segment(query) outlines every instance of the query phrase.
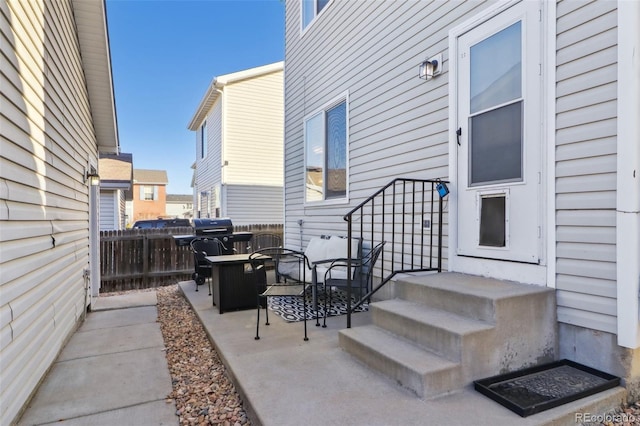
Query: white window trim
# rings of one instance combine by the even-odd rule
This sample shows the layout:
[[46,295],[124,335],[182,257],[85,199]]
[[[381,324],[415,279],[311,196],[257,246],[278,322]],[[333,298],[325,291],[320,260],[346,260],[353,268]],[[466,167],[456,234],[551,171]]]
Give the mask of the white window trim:
[[[349,119],[350,114],[349,109],[349,92],[347,91],[334,98],[303,118],[303,142],[304,146],[303,155],[303,198],[305,207],[339,205],[348,204],[349,200],[349,189],[350,161],[349,148],[350,144]],[[324,199],[316,201],[306,201],[306,172],[307,150],[306,123],[309,119],[321,113],[324,114],[330,109],[344,101],[346,104],[346,155],[346,168],[345,175],[346,195],[342,198],[338,198]]]
[[[303,0],[299,0],[300,11],[299,15],[300,21],[300,36],[302,37],[307,32],[309,28],[311,28],[318,19],[332,4],[335,0],[330,0],[325,6],[319,13],[315,13],[315,15],[306,27],[304,25],[304,13]],[[318,0],[314,0],[314,5],[317,4]]]

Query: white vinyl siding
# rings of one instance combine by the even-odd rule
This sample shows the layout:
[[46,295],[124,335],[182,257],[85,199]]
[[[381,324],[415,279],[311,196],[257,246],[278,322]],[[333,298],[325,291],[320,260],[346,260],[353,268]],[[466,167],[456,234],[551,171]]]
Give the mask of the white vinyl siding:
[[99,215],[100,231],[113,230],[119,229],[118,226],[117,196],[118,191],[106,191],[100,193],[100,210]]
[[0,376],[0,424],[10,424],[34,390],[77,325],[84,311],[84,284],[82,272],[89,264],[88,186],[83,182],[83,173],[89,162],[97,164],[97,149],[71,1],[38,2],[20,1],[1,2],[0,21],[2,60],[0,107],[1,146],[0,187],[2,231],[0,235]]
[[225,113],[225,122],[223,158],[227,163],[225,173],[225,184],[241,184],[282,185],[283,139],[283,72],[277,72],[229,84],[224,87]]
[[241,225],[264,224],[279,224],[283,223],[282,187],[278,186],[233,185],[226,186],[226,215],[232,218],[234,226]]
[[616,100],[617,14],[615,2],[576,2],[562,1],[557,6],[557,68],[556,199],[557,243],[556,284],[559,321],[570,324],[613,333],[617,331],[616,312],[616,161],[617,104]]
[[106,190],[100,192],[100,211],[99,215],[100,227],[100,231],[109,230],[118,230],[125,229],[125,198],[123,190]]
[[206,216],[208,210],[213,217],[216,213],[216,207],[220,207],[220,215],[230,217],[235,225],[283,223],[282,187],[283,183],[283,72],[279,70],[229,82],[223,85],[211,109],[206,115],[209,149],[207,157],[197,162],[196,171],[196,189],[201,198],[201,216]]
[[[209,210],[208,202],[211,198],[215,187],[221,184],[221,178],[222,132],[222,99],[220,96],[205,119],[208,123],[206,133],[208,146],[206,158],[200,158],[200,142],[198,142],[196,170],[196,195],[200,196],[200,211],[201,217],[206,217]],[[201,126],[197,132],[197,140],[201,142],[202,134],[202,130]],[[202,192],[207,192],[207,195],[203,195]]]
[[[324,10],[321,19],[299,37],[299,1],[286,1],[285,152],[286,242],[299,245],[300,232],[297,220],[303,220],[304,239],[323,234],[346,234],[346,226],[342,215],[396,177],[420,178],[448,178],[448,172],[448,32],[449,28],[474,15],[488,5],[472,2],[334,2]],[[349,93],[348,159],[349,205],[337,206],[304,206],[303,182],[304,168],[303,118],[345,91]],[[427,82],[418,78],[418,66],[424,59],[443,52],[443,73]],[[447,234],[446,225],[444,243],[446,256]]]

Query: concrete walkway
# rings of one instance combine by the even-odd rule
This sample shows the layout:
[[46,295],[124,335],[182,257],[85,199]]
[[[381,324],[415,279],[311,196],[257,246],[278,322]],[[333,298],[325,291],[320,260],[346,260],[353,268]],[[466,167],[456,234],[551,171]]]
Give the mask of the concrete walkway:
[[157,318],[156,297],[155,290],[118,296],[100,297],[95,300],[93,311],[88,314],[86,320],[68,342],[44,380],[18,424],[23,425],[41,425],[64,422],[64,424],[101,426],[178,425],[175,404],[164,402],[172,390],[171,381],[164,350],[164,343]]
[[[287,323],[274,314],[270,315],[271,326],[260,325],[260,340],[255,340],[256,310],[219,313],[206,291],[195,292],[193,282],[182,282],[180,287],[198,315],[243,399],[245,408],[254,423],[267,426],[296,425],[365,425],[369,426],[414,425],[480,426],[517,425],[577,425],[576,412],[601,413],[621,402],[624,395],[623,388],[614,389],[525,418],[519,416],[469,387],[455,394],[427,401],[422,400],[406,389],[360,363],[339,347],[337,331],[347,326],[345,317],[333,317],[328,320],[328,329],[316,328],[313,321],[308,322],[310,341],[303,341],[303,323]],[[369,322],[369,313],[354,314],[353,326]]]

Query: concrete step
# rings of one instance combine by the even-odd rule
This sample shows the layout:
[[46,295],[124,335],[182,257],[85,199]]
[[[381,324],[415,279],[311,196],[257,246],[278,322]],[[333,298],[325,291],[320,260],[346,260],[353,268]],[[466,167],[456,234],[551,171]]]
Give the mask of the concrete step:
[[[409,301],[421,303],[434,308],[446,311],[462,316],[494,324],[498,321],[498,318],[507,316],[522,309],[528,310],[528,307],[534,306],[533,299],[552,299],[553,289],[537,286],[457,273],[448,272],[419,276],[402,276],[395,282],[396,292],[396,297]],[[504,307],[506,311],[500,311]]]
[[373,324],[429,349],[429,350],[450,360],[457,362],[477,360],[485,354],[487,346],[492,344],[495,326],[478,320],[471,319],[446,311],[428,307],[423,304],[399,299],[393,299],[385,301],[373,303],[371,307]]
[[341,330],[339,334],[340,346],[351,354],[370,367],[378,371],[416,393],[420,398],[427,399],[453,391],[462,387],[463,383],[460,364],[451,361],[430,352],[403,338],[385,331],[374,325],[368,325],[359,327]]

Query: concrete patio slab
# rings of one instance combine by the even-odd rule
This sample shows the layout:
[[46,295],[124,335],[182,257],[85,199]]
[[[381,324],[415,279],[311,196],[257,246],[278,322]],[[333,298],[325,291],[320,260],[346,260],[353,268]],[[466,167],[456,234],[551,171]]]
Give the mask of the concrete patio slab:
[[[475,391],[469,386],[456,393],[427,401],[421,399],[410,391],[362,364],[338,346],[338,330],[347,326],[345,317],[329,317],[327,328],[316,328],[313,321],[309,322],[309,341],[303,341],[303,323],[287,323],[275,315],[270,315],[271,326],[260,325],[260,340],[255,340],[256,310],[219,313],[206,292],[194,292],[192,282],[182,282],[180,287],[196,312],[226,367],[228,373],[242,397],[247,413],[255,424],[270,425],[365,425],[369,426],[408,425],[493,425],[576,425],[576,412],[599,408],[605,409],[622,401],[625,389],[618,388],[528,417],[523,418]],[[369,312],[352,316],[352,326],[369,323]]]

